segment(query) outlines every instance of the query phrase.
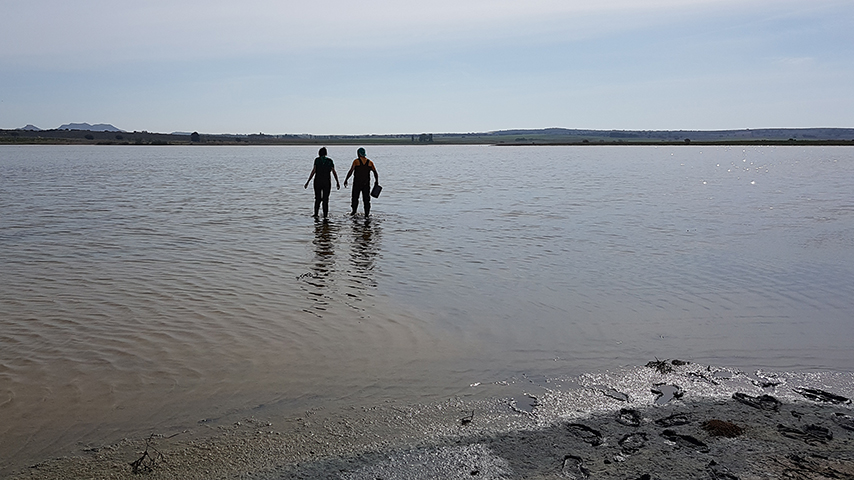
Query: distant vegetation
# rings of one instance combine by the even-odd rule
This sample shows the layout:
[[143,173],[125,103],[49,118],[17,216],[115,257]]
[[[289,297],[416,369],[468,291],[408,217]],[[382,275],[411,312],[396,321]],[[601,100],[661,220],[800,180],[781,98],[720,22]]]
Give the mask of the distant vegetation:
[[29,124],[27,129],[0,130],[0,144],[88,144],[111,145],[291,145],[378,144],[394,145],[473,144],[500,145],[754,145],[854,145],[854,128],[758,129],[707,131],[640,131],[618,130],[589,130],[554,128],[530,130],[510,130],[475,133],[431,133],[376,135],[296,135],[290,134],[274,135],[261,133],[245,135],[227,134],[220,135],[175,133],[125,132],[105,124],[99,124],[99,130],[63,129],[39,130]]

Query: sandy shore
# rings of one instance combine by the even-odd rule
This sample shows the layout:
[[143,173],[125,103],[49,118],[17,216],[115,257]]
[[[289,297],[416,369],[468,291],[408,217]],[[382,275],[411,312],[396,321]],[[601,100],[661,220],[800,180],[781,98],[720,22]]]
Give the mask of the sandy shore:
[[82,446],[78,456],[49,460],[23,469],[11,478],[66,479],[70,478],[185,479],[234,478],[260,480],[331,478],[352,479],[513,479],[518,478],[631,479],[854,479],[854,412],[850,401],[854,388],[851,374],[809,373],[747,373],[692,364],[661,362],[620,372],[600,374],[528,386],[529,395],[468,402],[458,399],[430,405],[384,405],[331,412],[319,409],[284,419],[251,416],[226,424],[207,424],[102,446]]

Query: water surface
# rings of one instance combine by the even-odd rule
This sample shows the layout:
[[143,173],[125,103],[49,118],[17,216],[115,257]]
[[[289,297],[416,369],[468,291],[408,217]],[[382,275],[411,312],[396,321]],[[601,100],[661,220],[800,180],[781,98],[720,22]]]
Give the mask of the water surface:
[[[520,377],[573,375],[672,357],[749,369],[850,371],[854,272],[854,147],[531,147],[427,146],[367,148],[384,188],[369,217],[349,218],[349,190],[333,191],[328,222],[312,219],[313,191],[303,189],[316,147],[128,147],[2,146],[0,156],[0,462],[58,454],[82,443],[104,441],[266,405],[288,410],[386,401],[419,402],[472,394],[472,386]],[[329,148],[343,182],[355,146]]]

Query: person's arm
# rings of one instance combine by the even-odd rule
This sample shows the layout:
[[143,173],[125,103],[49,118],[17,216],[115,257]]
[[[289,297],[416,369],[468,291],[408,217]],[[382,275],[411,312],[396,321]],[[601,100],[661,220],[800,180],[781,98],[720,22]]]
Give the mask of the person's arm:
[[332,172],[332,173],[336,181],[337,190],[338,189],[340,189],[340,185],[336,170],[335,169],[333,165]]
[[313,168],[307,181],[305,184],[304,188],[307,189],[309,183],[314,176],[316,172],[316,167],[313,167]]
[[354,162],[347,174],[345,179],[344,184],[345,188],[347,187],[347,183],[352,174],[353,174],[355,166],[355,162]]
[[372,162],[371,167],[371,169],[374,175],[376,184],[379,184],[378,175],[378,173],[375,167]]

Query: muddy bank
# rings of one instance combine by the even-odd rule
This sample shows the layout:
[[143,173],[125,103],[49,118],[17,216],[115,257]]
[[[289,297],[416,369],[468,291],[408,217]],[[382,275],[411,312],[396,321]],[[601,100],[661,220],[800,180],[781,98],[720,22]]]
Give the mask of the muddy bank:
[[483,478],[669,479],[854,478],[854,419],[851,374],[740,372],[704,366],[668,362],[622,371],[528,385],[525,392],[473,403],[454,399],[436,405],[385,405],[330,412],[319,409],[288,418],[245,417],[229,424],[200,424],[190,428],[104,446],[81,446],[80,456],[52,460],[30,466],[11,478],[238,478],[258,480],[326,478],[356,479]]

